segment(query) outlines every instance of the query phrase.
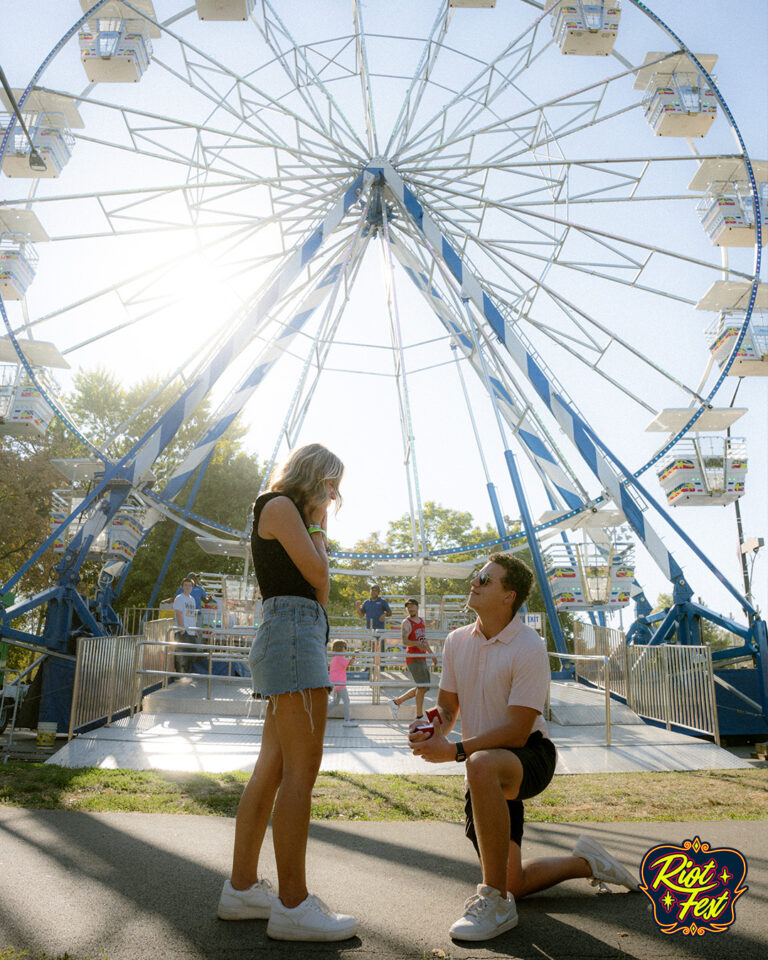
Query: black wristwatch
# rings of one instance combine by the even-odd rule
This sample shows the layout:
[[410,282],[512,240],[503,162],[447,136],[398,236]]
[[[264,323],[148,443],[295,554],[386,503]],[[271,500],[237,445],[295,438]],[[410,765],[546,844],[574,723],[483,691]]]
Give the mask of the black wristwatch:
[[455,758],[456,762],[462,762],[466,760],[467,756],[464,747],[463,742],[459,741],[456,745],[456,756]]

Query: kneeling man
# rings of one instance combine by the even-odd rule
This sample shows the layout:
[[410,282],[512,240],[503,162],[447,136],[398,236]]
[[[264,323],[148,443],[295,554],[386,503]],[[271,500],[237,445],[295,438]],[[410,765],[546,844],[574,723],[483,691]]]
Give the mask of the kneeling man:
[[[482,882],[466,904],[464,914],[449,930],[455,939],[487,940],[517,925],[515,900],[568,879],[583,877],[637,889],[637,880],[595,841],[580,836],[571,856],[522,861],[521,852],[524,816],[523,801],[542,792],[553,777],[556,764],[556,748],[548,736],[543,714],[550,677],[549,661],[543,640],[516,615],[530,593],[534,575],[523,562],[508,554],[494,554],[472,581],[468,605],[477,615],[476,622],[449,633],[445,643],[442,675],[437,705],[441,720],[432,736],[411,728],[409,738],[413,752],[429,762],[466,761],[466,833],[481,858]],[[446,739],[461,712],[462,741],[457,743]]]

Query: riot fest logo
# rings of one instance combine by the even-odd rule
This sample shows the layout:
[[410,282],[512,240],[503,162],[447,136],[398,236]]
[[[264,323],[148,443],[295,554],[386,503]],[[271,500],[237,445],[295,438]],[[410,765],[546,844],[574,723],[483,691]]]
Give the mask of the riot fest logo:
[[747,873],[747,862],[740,852],[731,848],[711,848],[709,844],[696,837],[683,842],[682,846],[662,845],[650,849],[645,855],[640,868],[641,880],[640,889],[653,903],[654,919],[663,933],[670,935],[677,933],[693,936],[724,932],[735,920],[735,904],[738,898],[749,889],[744,884]]

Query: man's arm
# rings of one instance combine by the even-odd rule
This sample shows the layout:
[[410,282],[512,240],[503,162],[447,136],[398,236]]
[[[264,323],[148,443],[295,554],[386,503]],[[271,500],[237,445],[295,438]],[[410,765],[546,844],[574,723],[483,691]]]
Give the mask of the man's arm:
[[178,603],[174,599],[174,611],[176,624],[179,628],[184,629],[183,612],[183,605],[176,604]]
[[[535,709],[519,706],[507,706],[507,722],[480,734],[462,741],[467,756],[479,751],[505,747],[521,747],[526,743],[538,713]],[[411,744],[413,752],[429,762],[445,762],[454,760],[456,755],[456,744],[445,739],[452,726],[447,729],[441,726],[431,738]],[[440,708],[440,698],[438,698],[438,708]]]
[[357,613],[360,618],[365,618],[365,604],[358,599],[355,603],[355,608]]
[[402,621],[401,628],[401,634],[403,642],[407,645],[407,643],[410,633],[410,622],[408,618],[406,618]]
[[384,600],[385,609],[382,613],[382,618],[392,617],[392,611],[387,601]]
[[[457,693],[439,689],[436,707],[440,715],[441,721],[434,735],[415,732],[413,728],[424,722],[420,719],[415,720],[409,729],[409,742],[414,753],[421,756],[421,751],[415,748],[426,743],[429,737],[433,739],[439,736],[446,743],[445,737],[454,727],[459,714],[459,702]],[[455,744],[451,744],[453,755],[449,759],[455,759]]]

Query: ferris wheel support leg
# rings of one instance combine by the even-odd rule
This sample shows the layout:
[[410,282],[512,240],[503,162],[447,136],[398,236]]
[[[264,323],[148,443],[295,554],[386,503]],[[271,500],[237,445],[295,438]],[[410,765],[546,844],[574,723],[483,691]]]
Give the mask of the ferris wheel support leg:
[[548,619],[557,651],[562,654],[567,654],[568,652],[544,565],[533,522],[527,503],[513,453],[507,448],[504,455],[520,512],[537,578],[541,590]]
[[[463,298],[464,305],[474,348],[481,368],[483,381],[493,409],[504,449],[504,455],[523,525],[527,538],[537,580],[541,590],[548,619],[557,651],[562,654],[568,653],[536,535],[534,523],[529,510],[521,479],[513,453],[507,447],[506,436],[496,394],[492,386],[473,315],[467,298]],[[570,669],[570,664],[563,664],[566,669]]]
[[[159,593],[183,531],[182,525],[177,526],[158,575],[146,607],[152,609],[156,604]],[[201,464],[186,503],[186,509],[191,509],[195,501],[203,479],[214,452],[214,447]]]

